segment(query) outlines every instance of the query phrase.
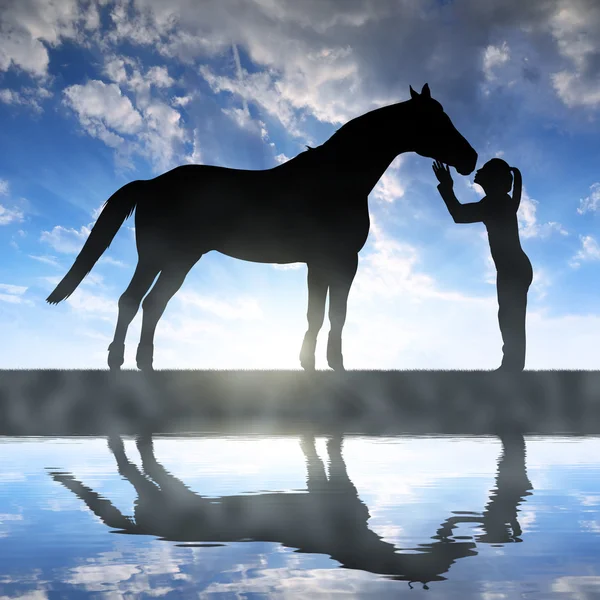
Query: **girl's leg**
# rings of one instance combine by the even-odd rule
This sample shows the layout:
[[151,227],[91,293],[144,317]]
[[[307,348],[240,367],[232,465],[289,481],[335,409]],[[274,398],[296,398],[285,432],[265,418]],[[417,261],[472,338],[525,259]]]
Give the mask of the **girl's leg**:
[[516,279],[514,277],[506,278],[499,276],[497,282],[499,309],[498,316],[503,342],[503,357],[501,368],[513,371],[522,371],[525,365],[526,345],[526,326],[527,291],[531,282],[530,276]]

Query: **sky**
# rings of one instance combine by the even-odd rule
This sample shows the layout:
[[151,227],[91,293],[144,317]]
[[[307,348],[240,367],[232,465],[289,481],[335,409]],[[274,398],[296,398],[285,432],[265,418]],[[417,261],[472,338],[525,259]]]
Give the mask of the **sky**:
[[[522,244],[534,267],[534,280],[529,293],[527,369],[597,369],[600,363],[596,340],[600,339],[600,252],[597,214],[600,209],[600,36],[600,5],[594,0],[500,1],[476,0],[302,0],[169,0],[0,0],[0,329],[2,333],[1,368],[104,368],[117,317],[117,300],[129,283],[137,260],[132,217],[124,224],[107,252],[67,302],[51,307],[44,299],[72,265],[106,199],[128,181],[152,178],[180,164],[199,163],[246,169],[269,169],[326,140],[345,122],[375,108],[409,99],[409,85],[419,91],[426,82],[457,128],[479,153],[478,167],[498,155],[523,173],[524,195],[518,215]],[[501,363],[494,270],[483,224],[454,224],[438,194],[429,159],[405,153],[392,164],[370,196],[371,230],[351,292],[344,336],[345,367],[352,369],[493,369]],[[201,258],[169,305],[156,330],[154,368],[299,368],[298,354],[306,326],[306,264],[279,266],[241,262],[213,252]],[[483,195],[472,179],[454,173],[456,195],[463,202],[474,202]],[[129,328],[124,367],[133,369],[142,311]],[[317,368],[325,368],[326,322],[317,344]]]

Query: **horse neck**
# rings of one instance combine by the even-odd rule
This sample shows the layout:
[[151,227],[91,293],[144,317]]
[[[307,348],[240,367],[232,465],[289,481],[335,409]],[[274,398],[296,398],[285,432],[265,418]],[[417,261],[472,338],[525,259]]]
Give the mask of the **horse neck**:
[[347,123],[322,146],[337,166],[336,171],[351,174],[353,188],[369,194],[397,155],[413,150],[414,125],[412,118],[411,103],[407,101],[371,111]]

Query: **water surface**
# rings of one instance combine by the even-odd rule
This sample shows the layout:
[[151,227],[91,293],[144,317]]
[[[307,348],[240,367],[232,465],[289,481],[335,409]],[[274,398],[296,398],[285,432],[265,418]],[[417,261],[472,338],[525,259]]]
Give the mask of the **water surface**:
[[0,596],[5,597],[167,596],[274,597],[325,596],[342,592],[357,596],[396,597],[407,594],[446,598],[600,598],[599,437],[539,437],[511,434],[504,437],[398,437],[220,436],[200,433],[186,436],[23,438],[0,438]]

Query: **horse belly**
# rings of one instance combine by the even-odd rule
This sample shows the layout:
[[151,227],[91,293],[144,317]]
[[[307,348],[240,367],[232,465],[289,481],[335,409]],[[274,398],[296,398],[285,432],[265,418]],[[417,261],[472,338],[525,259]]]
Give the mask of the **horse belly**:
[[267,232],[253,231],[242,234],[237,232],[233,235],[226,236],[215,246],[215,250],[233,258],[254,262],[265,263],[281,263],[306,262],[306,241],[292,235],[285,236],[271,231]]
[[306,218],[297,214],[292,218],[273,219],[256,217],[244,219],[232,226],[221,228],[222,233],[215,242],[214,249],[233,258],[262,263],[284,263],[304,262],[335,254],[358,253],[364,245],[369,232],[369,220],[367,212],[366,218],[338,218],[322,220]]

